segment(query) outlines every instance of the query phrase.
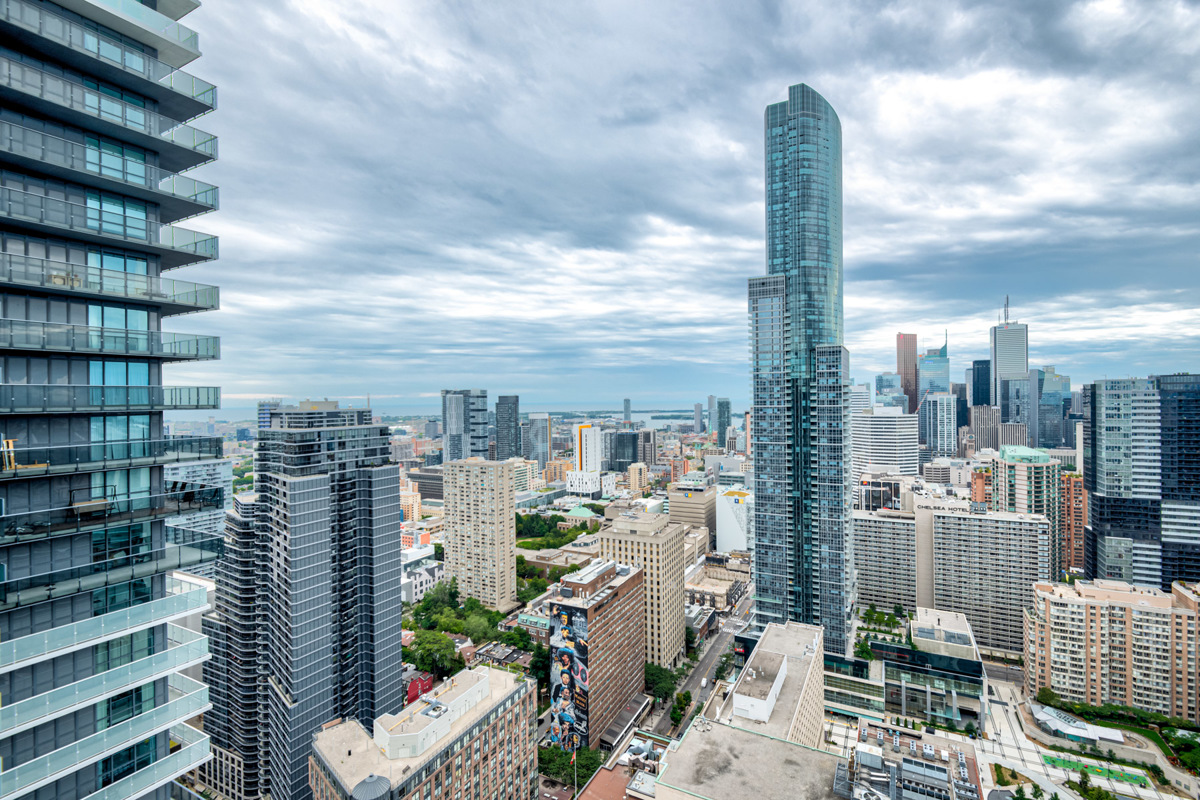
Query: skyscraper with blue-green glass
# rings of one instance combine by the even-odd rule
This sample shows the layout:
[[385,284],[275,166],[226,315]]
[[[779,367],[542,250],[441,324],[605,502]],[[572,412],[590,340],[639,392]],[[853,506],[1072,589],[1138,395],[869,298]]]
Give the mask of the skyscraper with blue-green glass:
[[765,117],[767,276],[749,280],[753,420],[751,445],[755,458],[755,577],[758,626],[790,620],[824,625],[827,652],[845,654],[855,593],[850,512],[850,380],[843,338],[842,207],[841,129],[837,113],[817,92],[802,84],[790,87],[787,101],[767,106]]
[[178,20],[199,5],[195,0],[8,0],[0,5],[0,415],[4,454],[0,467],[0,798],[194,798],[174,781],[210,759],[209,737],[185,723],[212,708],[207,687],[184,675],[209,658],[207,638],[180,624],[208,608],[207,588],[172,573],[212,562],[223,546],[220,532],[187,528],[183,516],[223,509],[223,489],[193,479],[164,476],[164,464],[221,458],[221,438],[164,436],[164,411],[219,408],[218,388],[164,386],[172,363],[216,359],[220,349],[216,337],[163,330],[199,327],[182,321],[219,305],[217,288],[178,279],[176,269],[217,258],[217,239],[179,223],[217,208],[217,188],[193,177],[191,169],[216,159],[217,139],[191,122],[215,108],[216,88],[182,69],[200,55],[197,34]]

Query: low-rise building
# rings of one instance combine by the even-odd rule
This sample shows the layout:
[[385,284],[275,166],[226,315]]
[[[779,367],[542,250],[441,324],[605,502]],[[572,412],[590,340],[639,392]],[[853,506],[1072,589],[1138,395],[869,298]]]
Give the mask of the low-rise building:
[[703,526],[712,531],[716,531],[716,499],[719,491],[716,485],[714,475],[708,472],[691,472],[668,487],[668,504],[670,521],[695,526]]
[[712,555],[702,563],[690,566],[685,575],[684,589],[686,602],[692,605],[704,605],[713,607],[718,613],[729,613],[749,590],[751,578],[747,564],[730,560],[726,557]]
[[309,782],[315,800],[357,800],[379,798],[407,800],[430,797],[533,797],[537,783],[535,682],[504,670],[481,667],[462,671],[398,713],[378,716],[370,733],[355,719],[332,722],[313,736],[313,751],[309,761]]

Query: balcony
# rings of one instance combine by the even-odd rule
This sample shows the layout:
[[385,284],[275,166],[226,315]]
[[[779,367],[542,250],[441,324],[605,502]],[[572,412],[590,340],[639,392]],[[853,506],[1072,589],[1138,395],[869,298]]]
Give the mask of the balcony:
[[216,87],[122,42],[54,12],[51,8],[25,0],[0,0],[0,23],[6,23],[16,29],[24,40],[30,41],[29,34],[37,35],[37,45],[55,59],[118,85],[129,85],[133,78],[133,86],[138,93],[154,99],[164,114],[184,121],[211,110],[216,106]]
[[131,245],[135,248],[149,249],[159,255],[161,269],[169,269],[218,258],[218,239],[214,236],[129,215],[4,187],[0,189],[0,217],[7,217],[6,222],[31,228],[41,233],[57,237],[69,232],[71,238],[86,240],[101,245]]
[[70,181],[137,198],[157,205],[159,222],[168,223],[214,210],[217,206],[219,193],[217,187],[134,160],[8,122],[0,122],[0,154],[6,155],[19,166]]
[[10,580],[0,584],[0,612],[106,587],[124,584],[130,581],[174,570],[185,570],[214,561],[219,558],[224,548],[224,536],[204,531],[182,529],[167,525],[166,543],[158,550],[136,553],[59,571]]
[[52,117],[126,141],[159,154],[159,166],[166,170],[179,172],[217,158],[217,140],[215,136],[148,109],[125,102],[33,66],[0,56],[0,96]]
[[219,437],[198,437],[176,436],[156,440],[138,439],[40,447],[8,447],[0,444],[0,479],[74,473],[221,458],[223,454],[223,439]]
[[209,658],[208,638],[182,627],[168,625],[167,649],[132,662],[0,708],[0,736],[7,737],[73,712],[136,686],[140,686],[204,662]]
[[[105,26],[137,41],[153,46],[157,51],[158,58],[173,67],[181,67],[199,57],[198,35],[192,30],[176,21],[181,14],[173,18],[142,4],[136,0],[59,0],[58,5],[92,19]],[[160,5],[177,10],[181,0],[171,0]]]
[[146,739],[175,727],[211,708],[207,686],[180,675],[172,675],[168,682],[168,702],[96,733],[0,773],[0,798],[22,795],[32,792],[78,770],[83,766],[98,761]]
[[108,412],[216,409],[220,407],[220,389],[216,387],[115,386],[78,385],[6,384],[0,386],[0,413],[19,414],[64,413],[101,413]]
[[[167,582],[167,595],[162,598],[74,623],[63,625],[41,632],[0,642],[0,673],[5,673],[134,632],[181,619],[189,615],[209,609],[207,588],[202,585],[168,577]],[[2,780],[3,785],[7,789],[7,780]]]
[[[128,798],[143,797],[152,790],[190,772],[210,760],[210,737],[185,723],[169,729],[170,755],[153,763],[129,776],[85,797],[84,800],[124,800]],[[170,800],[203,800],[201,796],[174,782],[170,787]]]
[[219,288],[214,286],[68,263],[0,253],[0,282],[41,289],[58,294],[104,299],[128,300],[153,304],[159,308],[162,315],[167,316],[211,310],[219,308]]
[[221,487],[168,481],[166,492],[155,495],[133,496],[93,496],[90,489],[75,490],[68,506],[0,515],[0,545],[5,545],[108,528],[119,525],[163,519],[184,514],[224,508],[224,492]]
[[82,326],[20,320],[0,319],[0,347],[17,351],[76,353],[90,355],[121,356],[154,358],[172,362],[210,360],[220,358],[219,337],[166,332]]

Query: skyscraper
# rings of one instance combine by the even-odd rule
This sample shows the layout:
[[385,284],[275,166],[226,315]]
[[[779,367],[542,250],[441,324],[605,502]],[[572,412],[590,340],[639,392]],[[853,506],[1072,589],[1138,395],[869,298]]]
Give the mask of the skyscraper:
[[991,370],[991,360],[973,360],[971,371],[971,385],[970,402],[972,406],[987,406],[995,403],[992,393]]
[[918,455],[918,421],[915,415],[903,413],[902,408],[878,406],[855,415],[851,428],[852,434],[852,483],[857,484],[863,474],[880,473],[889,473],[914,476],[919,474]]
[[[1028,358],[1028,325],[1008,321],[1008,302],[1006,298],[1003,324],[992,327],[990,331],[990,362],[991,392],[992,404],[1004,406],[1000,399],[1002,395],[1002,381],[1014,379],[1027,380],[1029,371]],[[1004,422],[1011,421],[1005,417]]]
[[730,402],[729,398],[718,398],[717,403],[716,429],[717,435],[717,443],[719,447],[726,447],[727,434],[731,421],[731,415]]
[[850,444],[848,359],[843,348],[841,140],[840,122],[832,107],[810,87],[802,84],[790,87],[788,101],[768,106],[765,113],[767,276],[750,279],[749,292],[752,361],[753,449],[755,456],[755,498],[757,630],[772,622],[798,621],[826,626],[825,645],[828,652],[846,654],[846,631],[854,600],[854,587],[849,492]]
[[215,108],[216,87],[180,69],[200,55],[197,34],[177,20],[198,5],[194,2],[128,5],[101,2],[49,3],[9,2],[0,14],[4,92],[0,128],[0,272],[4,301],[0,494],[0,691],[2,701],[0,794],[7,798],[168,798],[172,780],[209,759],[209,736],[183,723],[211,709],[208,688],[182,674],[207,658],[207,639],[171,623],[208,608],[204,586],[171,577],[168,572],[208,564],[220,553],[221,537],[166,522],[171,517],[223,508],[220,487],[164,479],[164,463],[221,457],[220,438],[166,436],[163,411],[219,408],[218,388],[164,386],[164,364],[216,359],[220,341],[210,336],[161,331],[164,318],[218,308],[218,288],[162,277],[165,272],[218,257],[217,238],[173,223],[217,209],[218,188],[180,173],[216,159],[217,139],[187,122]]
[[698,434],[703,432],[704,428],[703,421],[703,406],[699,403],[694,404],[693,417],[693,432]]
[[443,463],[463,458],[476,457],[486,458],[488,454],[488,406],[486,389],[464,389],[460,390],[442,390],[443,418]]
[[496,460],[506,461],[510,458],[522,456],[520,416],[519,407],[519,397],[515,395],[498,397],[496,407]]
[[[917,410],[919,415],[926,396],[932,393],[951,393],[951,385],[949,375],[948,342],[941,347],[931,349],[918,357],[918,395]],[[921,414],[920,434],[921,444],[928,444],[928,433],[925,424],[925,416]]]
[[311,797],[306,768],[314,734],[330,719],[345,717],[371,722],[378,714],[398,712],[405,700],[403,678],[393,666],[401,661],[401,560],[399,466],[389,463],[389,429],[373,422],[370,409],[341,409],[336,401],[306,402],[273,410],[269,428],[259,431],[255,459],[255,494],[240,495],[226,527],[232,553],[218,568],[216,611],[205,619],[204,630],[213,638],[213,658],[204,671],[220,713],[205,722],[220,753],[206,780],[220,781],[217,765],[231,762],[258,779],[258,792],[289,800]]
[[916,413],[919,396],[918,389],[917,334],[897,333],[897,367],[896,372],[900,375],[902,390],[908,399],[907,413]]
[[623,421],[627,423],[631,421],[631,399],[625,398],[623,402]]
[[463,596],[476,598],[485,605],[506,612],[517,606],[516,590],[515,467],[511,462],[496,462],[474,458],[448,463],[445,468],[444,494],[445,502],[445,549],[446,579],[455,578]]
[[935,392],[926,395],[922,400],[919,413],[920,421],[920,430],[925,433],[926,438],[924,443],[930,457],[953,457],[957,455],[958,443],[956,417],[957,398],[953,395],[945,392]]
[[530,432],[531,443],[527,457],[538,462],[539,468],[544,469],[547,462],[551,459],[552,445],[552,419],[548,413],[535,412],[529,414]]
[[716,406],[717,398],[710,394],[707,399],[708,404],[707,417],[706,415],[707,430],[710,434],[715,429],[716,417]]
[[1030,405],[1031,411],[1030,432],[1031,446],[1037,448],[1056,448],[1063,447],[1067,439],[1066,430],[1066,408],[1071,399],[1070,377],[1057,374],[1053,366],[1047,366],[1042,369],[1030,371]]

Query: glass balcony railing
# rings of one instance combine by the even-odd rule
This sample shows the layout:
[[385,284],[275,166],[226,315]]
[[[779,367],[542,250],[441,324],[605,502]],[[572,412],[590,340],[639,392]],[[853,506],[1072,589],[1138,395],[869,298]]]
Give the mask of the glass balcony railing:
[[203,662],[209,655],[207,636],[170,624],[166,649],[124,665],[0,708],[0,736],[6,737],[69,713],[118,692],[145,684]]
[[[174,726],[169,730],[170,754],[125,778],[86,796],[83,800],[124,800],[128,798],[142,797],[149,789],[167,780],[187,774],[208,760],[210,756],[210,737],[200,731],[185,724]],[[201,796],[173,782],[170,786],[170,800],[202,800]]]
[[0,413],[57,413],[141,410],[170,410],[215,409],[220,407],[220,389],[216,387],[114,386],[22,384],[0,384]]
[[[151,149],[161,145],[170,144],[192,151],[196,156],[187,159],[187,166],[195,166],[217,157],[217,138],[213,135],[140,106],[134,105],[40,69],[32,65],[18,62],[6,57],[0,57],[0,86],[19,92],[29,97],[74,111],[121,127],[125,131],[152,137],[155,141]],[[133,0],[132,5],[143,7]],[[160,153],[160,158],[168,158],[165,154]]]
[[108,754],[132,745],[175,726],[180,726],[187,720],[211,708],[207,686],[177,674],[169,678],[170,701],[153,709],[48,753],[0,773],[0,798],[24,794],[77,770],[83,765],[96,761]]
[[[0,668],[9,669],[44,660],[48,657],[85,647],[102,638],[115,636],[135,628],[139,629],[174,620],[209,608],[207,587],[168,576],[166,597],[41,632],[0,642]],[[7,790],[7,782],[0,774],[0,783]]]
[[52,291],[163,304],[165,314],[211,310],[219,307],[219,288],[214,286],[68,263],[0,253],[0,282],[47,289]]
[[153,221],[146,218],[112,211],[96,206],[85,205],[4,187],[0,189],[0,216],[6,216],[13,220],[21,220],[55,230],[102,237],[122,243],[131,243],[168,251],[177,258],[169,260],[164,257],[162,264],[164,268],[174,267],[218,257],[218,240],[216,236]]
[[[181,95],[200,106],[191,116],[216,107],[216,87],[211,84],[163,62],[116,39],[52,11],[52,7],[23,0],[0,0],[0,19],[79,53],[87,55]],[[195,33],[175,23],[175,27],[187,32],[185,39],[190,40],[191,49],[195,49],[197,40]],[[170,25],[163,22],[163,29],[170,29]]]
[[92,471],[129,466],[139,466],[221,458],[223,454],[223,439],[219,437],[199,437],[177,436],[154,440],[138,439],[42,447],[9,447],[0,445],[0,478],[19,477]]
[[0,122],[0,152],[77,172],[94,174],[117,182],[161,195],[165,201],[176,199],[184,202],[173,205],[186,206],[187,216],[216,209],[218,203],[218,188],[177,173],[168,172],[141,161],[120,157],[80,143],[66,140],[35,130],[8,122]]
[[218,359],[220,354],[220,341],[218,337],[178,333],[69,325],[60,323],[0,319],[0,348],[29,351],[79,353],[83,354],[159,358],[171,361],[190,361]]
[[198,35],[192,30],[161,13],[135,0],[97,0],[98,3],[122,14],[148,29],[189,49],[198,53]]
[[210,563],[219,558],[224,549],[224,537],[210,532],[183,529],[168,525],[165,544],[159,549],[130,553],[106,560],[54,572],[10,580],[0,583],[0,611],[36,604],[79,593],[127,583],[134,580],[174,570],[189,570],[200,565]]
[[224,508],[224,490],[219,486],[168,481],[164,493],[141,496],[93,496],[90,489],[78,490],[68,506],[0,515],[0,544],[4,545],[54,536],[100,529],[128,523],[139,522],[216,509]]

